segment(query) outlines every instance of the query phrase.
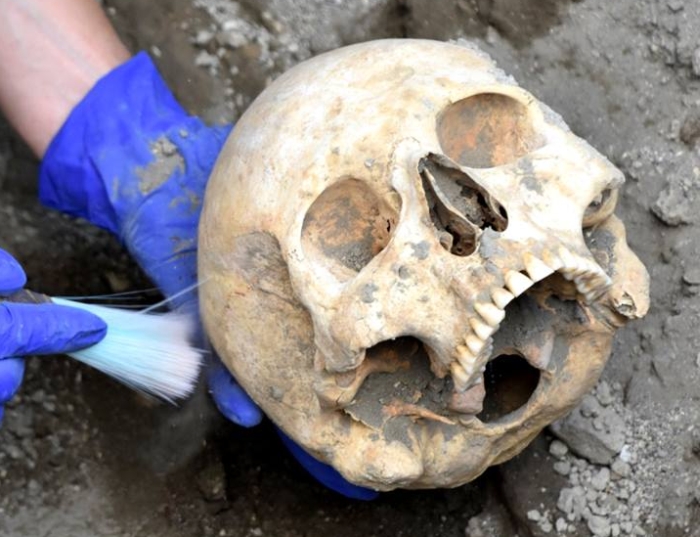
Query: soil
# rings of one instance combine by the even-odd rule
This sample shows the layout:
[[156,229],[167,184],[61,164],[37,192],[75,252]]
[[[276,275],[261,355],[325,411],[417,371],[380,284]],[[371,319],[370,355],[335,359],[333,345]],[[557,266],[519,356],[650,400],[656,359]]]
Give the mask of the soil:
[[[0,434],[0,536],[22,537],[356,536],[651,535],[665,536],[700,535],[700,428],[700,330],[700,272],[696,264],[700,249],[700,3],[680,0],[544,0],[365,0],[351,3],[338,0],[173,0],[165,3],[111,0],[102,3],[131,50],[150,50],[180,100],[192,111],[213,122],[234,121],[268,83],[295,63],[336,46],[382,37],[470,38],[496,59],[523,86],[562,115],[569,126],[623,170],[627,178],[616,212],[626,224],[630,244],[652,276],[652,308],[648,316],[620,331],[602,383],[564,425],[545,432],[517,458],[454,490],[386,493],[370,504],[350,501],[328,492],[305,474],[283,448],[269,423],[248,431],[225,423],[201,392],[180,410],[165,408],[142,399],[95,372],[61,357],[31,359],[22,391],[9,406]],[[31,288],[53,295],[101,294],[151,287],[117,242],[102,232],[44,209],[36,201],[37,164],[25,145],[0,121],[0,244],[24,264]],[[563,434],[573,427],[589,436]]]

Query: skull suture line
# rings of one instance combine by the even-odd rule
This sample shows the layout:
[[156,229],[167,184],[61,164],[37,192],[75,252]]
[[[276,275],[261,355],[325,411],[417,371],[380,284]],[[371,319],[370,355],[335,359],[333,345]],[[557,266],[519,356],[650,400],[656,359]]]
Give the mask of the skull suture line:
[[520,451],[544,426],[566,413],[595,382],[608,357],[613,332],[627,320],[644,315],[648,306],[648,281],[645,269],[626,245],[623,225],[613,214],[621,173],[589,145],[571,133],[558,116],[498,70],[489,58],[472,47],[418,40],[386,40],[352,46],[321,55],[290,70],[265,90],[246,112],[229,138],[208,185],[200,232],[201,307],[206,329],[222,358],[248,392],[283,430],[320,460],[333,464],[349,481],[381,490],[461,485]]

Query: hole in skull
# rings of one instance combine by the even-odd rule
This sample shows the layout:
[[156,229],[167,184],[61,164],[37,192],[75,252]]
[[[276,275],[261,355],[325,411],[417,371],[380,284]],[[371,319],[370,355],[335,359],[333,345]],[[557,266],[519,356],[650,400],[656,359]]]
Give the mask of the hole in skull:
[[495,421],[520,408],[526,404],[537,387],[540,377],[540,371],[532,366],[520,355],[505,354],[497,357],[487,363],[484,375],[485,389],[486,393],[483,404],[483,411],[477,416],[481,421],[486,423]]
[[362,181],[354,179],[347,179],[328,188],[315,200],[306,214],[302,230],[302,244],[305,254],[330,270],[341,280],[351,278],[372,260],[389,242],[396,220],[396,213],[391,209]]
[[600,195],[589,204],[585,211],[583,219],[582,228],[588,228],[593,227],[607,219],[614,211],[617,203],[618,193],[617,189],[607,188]]
[[534,129],[527,107],[512,97],[494,93],[485,93],[472,96],[452,104],[443,111],[438,120],[437,131],[440,144],[445,154],[460,165],[478,168],[488,168],[508,164],[542,146],[543,140]]
[[471,255],[476,249],[479,230],[490,228],[500,232],[507,228],[507,215],[504,207],[484,189],[462,171],[442,165],[430,159],[425,159],[422,164],[423,169],[422,174],[423,186],[430,211],[431,219],[438,231],[440,242],[443,247],[454,255],[463,256]]

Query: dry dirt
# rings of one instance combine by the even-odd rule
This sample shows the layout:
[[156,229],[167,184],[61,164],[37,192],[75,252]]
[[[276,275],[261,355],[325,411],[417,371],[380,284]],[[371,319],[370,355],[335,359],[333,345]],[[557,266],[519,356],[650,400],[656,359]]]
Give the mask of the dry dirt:
[[[169,2],[103,1],[121,36],[133,50],[149,49],[182,102],[211,121],[234,121],[262,88],[287,68],[312,55],[345,44],[387,36],[474,39],[526,88],[561,114],[573,130],[609,157],[628,176],[617,211],[627,225],[629,242],[648,267],[652,278],[652,310],[646,318],[620,332],[603,382],[559,432],[565,442],[554,441],[549,430],[516,459],[490,471],[476,482],[454,490],[388,493],[371,503],[351,502],[328,492],[301,471],[282,447],[269,424],[247,431],[223,422],[202,393],[179,412],[149,404],[96,373],[61,358],[31,359],[24,388],[8,409],[0,435],[0,535],[16,537],[381,536],[629,535],[700,536],[700,404],[700,298],[700,232],[700,3],[692,0],[440,0],[241,0],[173,0]],[[0,246],[14,252],[28,271],[31,288],[51,294],[99,294],[150,286],[114,240],[90,227],[44,210],[36,201],[37,163],[8,127],[0,121]]]

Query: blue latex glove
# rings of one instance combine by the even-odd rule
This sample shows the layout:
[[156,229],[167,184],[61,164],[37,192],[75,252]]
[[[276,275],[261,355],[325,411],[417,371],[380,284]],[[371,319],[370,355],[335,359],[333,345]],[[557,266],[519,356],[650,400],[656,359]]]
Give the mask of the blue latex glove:
[[[24,361],[19,356],[38,354],[57,354],[71,352],[90,346],[100,341],[106,335],[107,325],[98,317],[80,309],[50,304],[27,304],[0,302],[0,423],[4,414],[4,404],[12,398],[19,388],[24,372]],[[7,296],[23,288],[26,282],[26,275],[16,260],[6,252],[0,249],[0,297]]]
[[[142,52],[102,78],[75,108],[51,143],[44,157],[40,173],[40,198],[44,204],[72,215],[82,217],[120,237],[139,264],[167,297],[174,297],[176,306],[196,309],[196,251],[197,229],[206,180],[231,127],[208,127],[199,118],[188,115],[177,102],[148,56]],[[214,364],[209,370],[208,381],[215,403],[224,416],[240,425],[253,426],[261,421],[262,413],[221,364]],[[299,461],[321,482],[335,470],[312,459],[315,465]],[[360,488],[344,482],[344,486],[330,487],[343,494],[352,495],[351,490]]]

